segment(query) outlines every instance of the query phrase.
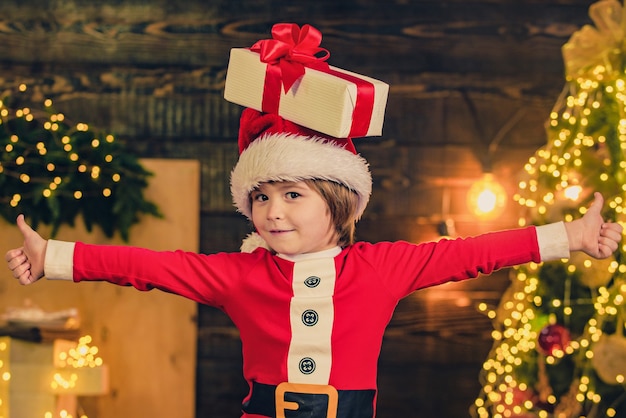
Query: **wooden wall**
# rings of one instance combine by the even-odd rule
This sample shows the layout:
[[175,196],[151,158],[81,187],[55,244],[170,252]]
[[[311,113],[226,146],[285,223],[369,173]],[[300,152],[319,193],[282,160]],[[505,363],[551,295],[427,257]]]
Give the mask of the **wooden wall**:
[[[117,133],[142,157],[200,159],[202,173],[200,251],[236,250],[249,225],[233,211],[228,190],[228,175],[237,157],[235,141],[240,107],[224,102],[222,93],[229,48],[251,45],[255,40],[268,37],[273,22],[311,23],[324,33],[323,46],[331,51],[330,64],[384,80],[391,86],[383,137],[357,140],[357,148],[370,162],[375,181],[373,198],[358,229],[359,238],[371,241],[405,239],[418,241],[437,238],[436,226],[446,214],[455,219],[458,234],[465,235],[516,225],[517,212],[513,205],[496,221],[480,224],[467,213],[464,197],[471,180],[479,177],[483,167],[490,165],[512,194],[516,190],[515,177],[528,157],[545,142],[543,124],[564,83],[560,48],[574,31],[589,21],[587,10],[591,0],[328,0],[306,1],[264,0],[121,0],[105,2],[93,0],[3,0],[0,6],[0,88],[7,89],[26,81],[33,95],[54,98],[57,108],[73,119],[86,121]],[[508,279],[504,273],[462,285],[444,286],[417,294],[402,303],[391,325],[381,359],[379,416],[463,417],[478,390],[477,373],[490,345],[488,321],[476,312],[475,305],[480,299],[496,303]],[[246,390],[242,378],[237,334],[228,319],[212,308],[199,307],[197,387],[197,417],[237,417],[240,400]]]

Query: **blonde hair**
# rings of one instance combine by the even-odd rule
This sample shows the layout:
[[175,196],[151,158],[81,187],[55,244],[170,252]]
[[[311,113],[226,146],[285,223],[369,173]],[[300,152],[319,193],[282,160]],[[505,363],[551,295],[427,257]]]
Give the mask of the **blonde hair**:
[[304,181],[310,188],[318,193],[326,202],[336,231],[338,235],[338,245],[342,247],[353,244],[355,240],[356,218],[355,214],[358,206],[359,200],[358,194],[343,185],[332,181],[316,179],[305,179]]

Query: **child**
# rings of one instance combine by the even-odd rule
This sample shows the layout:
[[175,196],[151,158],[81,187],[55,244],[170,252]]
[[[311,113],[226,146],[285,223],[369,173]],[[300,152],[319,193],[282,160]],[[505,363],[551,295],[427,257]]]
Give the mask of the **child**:
[[246,109],[242,115],[239,142],[241,156],[231,176],[231,191],[237,209],[251,220],[257,232],[245,239],[245,252],[204,255],[179,251],[159,252],[124,246],[97,246],[44,239],[26,224],[21,214],[17,223],[24,237],[24,247],[8,251],[5,258],[15,278],[27,285],[43,277],[79,281],[102,280],[143,290],[158,288],[225,311],[239,329],[243,346],[244,376],[251,388],[242,405],[243,417],[373,418],[375,413],[377,363],[384,331],[399,300],[415,290],[451,281],[464,280],[508,266],[568,257],[571,251],[581,251],[596,258],[607,258],[617,249],[623,229],[619,224],[604,222],[601,216],[603,197],[597,192],[593,203],[582,218],[569,222],[497,232],[470,238],[415,244],[404,242],[354,243],[354,227],[368,203],[372,179],[366,161],[357,154],[350,139],[327,138],[275,116]]

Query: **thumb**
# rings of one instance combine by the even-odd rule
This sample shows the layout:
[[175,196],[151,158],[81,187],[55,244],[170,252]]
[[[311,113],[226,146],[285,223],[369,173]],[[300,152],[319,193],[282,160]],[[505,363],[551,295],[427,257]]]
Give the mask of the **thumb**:
[[603,195],[599,192],[595,192],[594,195],[594,200],[588,210],[590,212],[599,214],[601,213],[604,202]]
[[28,235],[29,235],[35,231],[26,223],[23,213],[17,216],[17,226],[19,230],[22,234],[25,239]]

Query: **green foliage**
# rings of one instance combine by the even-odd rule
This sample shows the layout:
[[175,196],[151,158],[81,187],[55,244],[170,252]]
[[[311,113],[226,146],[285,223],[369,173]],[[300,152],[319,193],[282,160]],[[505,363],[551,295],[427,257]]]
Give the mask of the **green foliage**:
[[138,159],[127,150],[123,143],[110,134],[93,131],[86,123],[70,123],[63,114],[55,112],[50,101],[46,101],[40,110],[30,105],[25,95],[5,95],[0,103],[0,215],[9,222],[14,223],[18,214],[23,213],[35,229],[41,223],[52,226],[52,237],[56,235],[62,224],[74,226],[76,218],[80,215],[88,232],[98,225],[109,238],[118,231],[123,240],[128,241],[130,227],[139,221],[141,213],[161,217],[157,206],[144,198],[144,191],[152,174],[143,168]]
[[[538,311],[555,318],[557,323],[566,324],[573,336],[581,336],[589,319],[596,313],[593,303],[594,292],[580,281],[580,271],[569,274],[566,269],[567,265],[559,262],[550,262],[543,265],[538,274],[539,282],[536,294],[542,298],[541,306],[536,307]],[[572,308],[568,315],[564,314],[563,305],[553,306],[552,300],[563,301]]]
[[546,365],[546,370],[550,385],[556,397],[560,398],[568,392],[575,372],[575,365],[571,356],[567,356],[553,365]]

